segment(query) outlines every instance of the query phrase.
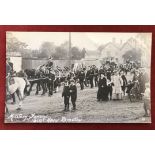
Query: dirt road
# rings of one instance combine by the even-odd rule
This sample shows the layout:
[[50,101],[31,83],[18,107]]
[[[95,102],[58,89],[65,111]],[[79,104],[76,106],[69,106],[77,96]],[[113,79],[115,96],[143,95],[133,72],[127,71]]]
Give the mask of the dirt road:
[[[141,102],[134,103],[130,103],[129,99],[126,97],[121,101],[119,101],[97,102],[96,97],[97,92],[97,88],[89,89],[91,88],[85,88],[84,90],[80,90],[78,86],[78,96],[76,104],[77,104],[77,109],[75,112],[71,111],[67,112],[63,112],[64,106],[63,102],[63,98],[61,97],[62,87],[57,94],[56,92],[52,97],[48,97],[48,95],[43,96],[39,95],[36,96],[33,91],[31,95],[26,97],[23,102],[23,109],[20,111],[16,111],[17,105],[11,105],[8,101],[8,107],[10,111],[10,114],[5,117],[6,118],[5,122],[8,123],[18,122],[41,123],[45,122],[46,123],[69,123],[75,123],[73,122],[82,123],[137,123],[150,123],[152,119],[144,117],[143,118],[144,112],[143,107],[143,103]],[[72,108],[71,102],[70,104],[70,109]]]

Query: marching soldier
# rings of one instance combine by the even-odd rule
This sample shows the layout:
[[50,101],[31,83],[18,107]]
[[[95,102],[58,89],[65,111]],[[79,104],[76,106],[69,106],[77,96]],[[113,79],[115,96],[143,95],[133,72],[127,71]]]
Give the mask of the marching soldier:
[[97,87],[98,83],[98,70],[96,66],[95,65],[94,71],[94,75],[95,79],[94,77],[95,83],[95,87]]
[[49,95],[50,96],[52,96],[53,95],[54,87],[55,73],[52,71],[50,71],[49,74],[48,79],[49,77],[48,81]]
[[94,76],[94,71],[92,67],[90,70],[89,77],[91,88],[95,87],[94,86],[93,82]]
[[82,91],[84,88],[84,84],[85,74],[82,68],[81,71],[80,71],[78,76],[81,89]]
[[86,72],[85,75],[86,73],[86,82],[85,82],[87,87],[88,87],[90,83],[89,74],[90,76],[90,66],[87,68],[89,68]]

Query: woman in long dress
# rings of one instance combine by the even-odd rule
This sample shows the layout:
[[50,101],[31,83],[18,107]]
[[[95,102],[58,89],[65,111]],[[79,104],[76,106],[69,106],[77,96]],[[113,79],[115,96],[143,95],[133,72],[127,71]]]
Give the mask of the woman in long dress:
[[97,99],[98,101],[102,100],[103,101],[107,101],[108,100],[107,85],[107,80],[105,76],[103,75],[105,74],[101,74],[101,76],[99,80],[98,85]]
[[116,100],[122,99],[122,88],[121,90],[122,83],[122,79],[118,73],[117,70],[112,78],[113,84],[114,84],[113,89],[113,93],[112,97],[115,101]]
[[100,101],[100,100],[105,101],[109,100],[108,99],[107,84],[107,80],[104,74],[102,73],[100,76],[100,78],[98,84],[98,85],[97,100]]

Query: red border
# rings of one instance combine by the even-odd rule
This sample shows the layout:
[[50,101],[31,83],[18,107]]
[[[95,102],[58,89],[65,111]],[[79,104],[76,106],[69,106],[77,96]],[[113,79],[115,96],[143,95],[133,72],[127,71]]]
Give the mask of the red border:
[[[89,129],[89,130],[96,129],[107,129],[111,130],[115,129],[115,130],[119,129],[124,130],[130,129],[130,130],[134,129],[135,130],[139,129],[144,130],[150,130],[155,129],[155,104],[154,106],[155,98],[155,90],[152,88],[155,88],[155,81],[152,79],[155,79],[155,67],[153,64],[153,57],[155,57],[155,55],[153,51],[155,50],[155,26],[147,26],[141,25],[137,26],[137,25],[133,26],[125,25],[127,26],[119,25],[115,26],[115,25],[106,26],[92,25],[68,25],[62,26],[58,25],[50,26],[37,26],[33,25],[29,26],[23,25],[22,26],[16,25],[12,26],[8,26],[4,25],[6,26],[0,26],[0,78],[0,129],[10,130],[8,129],[15,130],[23,130],[23,129],[27,130],[32,129],[34,130],[39,129],[37,130],[46,129],[46,130],[53,129],[58,129],[56,130],[65,129],[63,130],[70,129],[76,129],[80,130]],[[151,74],[152,72],[151,81],[152,104],[152,123],[150,124],[92,124],[94,123],[88,124],[4,124],[4,112],[5,90],[5,54],[6,49],[5,32],[8,31],[42,31],[51,32],[49,31],[58,32],[70,32],[68,31],[75,32],[152,32],[152,65]]]

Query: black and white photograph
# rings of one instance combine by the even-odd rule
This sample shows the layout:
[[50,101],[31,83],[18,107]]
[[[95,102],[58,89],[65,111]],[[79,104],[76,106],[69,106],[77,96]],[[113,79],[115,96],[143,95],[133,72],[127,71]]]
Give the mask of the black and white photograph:
[[151,123],[151,96],[150,88],[151,66],[152,33],[118,32],[29,32],[7,31],[6,34],[6,82],[5,123]]

